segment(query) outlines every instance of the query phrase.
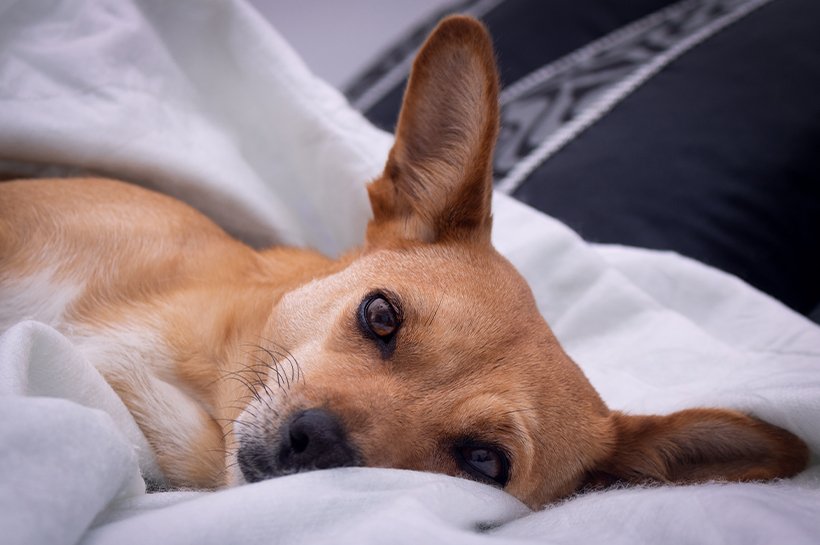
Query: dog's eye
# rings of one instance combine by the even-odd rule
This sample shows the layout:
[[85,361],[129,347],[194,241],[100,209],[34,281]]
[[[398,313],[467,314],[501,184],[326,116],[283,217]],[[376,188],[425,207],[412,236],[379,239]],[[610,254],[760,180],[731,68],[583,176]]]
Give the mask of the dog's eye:
[[493,446],[478,444],[465,444],[456,447],[456,458],[459,464],[464,471],[481,481],[503,487],[507,484],[509,477],[509,461],[504,452]]
[[364,311],[365,322],[372,333],[378,337],[386,339],[393,335],[398,327],[398,320],[395,311],[392,306],[387,300],[380,296],[374,296],[366,305]]
[[391,297],[379,292],[374,292],[364,298],[359,306],[358,315],[359,327],[365,335],[376,342],[383,358],[388,358],[394,351],[396,344],[396,334],[401,326],[402,321],[400,309],[391,301],[396,299],[395,296]]

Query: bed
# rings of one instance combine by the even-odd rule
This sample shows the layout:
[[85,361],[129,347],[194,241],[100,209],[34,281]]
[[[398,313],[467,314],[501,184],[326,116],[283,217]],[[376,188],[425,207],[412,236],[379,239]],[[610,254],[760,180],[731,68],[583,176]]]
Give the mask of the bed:
[[[820,327],[734,277],[673,253],[585,242],[560,222],[500,193],[494,196],[494,243],[529,280],[542,314],[612,409],[663,414],[692,406],[722,406],[747,411],[799,435],[812,448],[812,465],[797,477],[782,482],[617,488],[588,493],[535,512],[496,488],[446,476],[387,469],[347,468],[295,475],[221,491],[176,490],[147,493],[143,477],[158,474],[154,456],[129,413],[99,375],[50,324],[27,321],[0,325],[0,537],[5,544],[142,543],[613,543],[817,543],[820,538]],[[364,184],[380,172],[392,139],[353,110],[339,93],[312,75],[271,26],[243,3],[223,0],[22,0],[0,3],[0,170],[5,176],[86,173],[114,176],[169,193],[199,208],[233,234],[255,246],[280,243],[309,245],[333,255],[361,242],[369,211]],[[14,304],[13,294],[0,292],[0,305]]]

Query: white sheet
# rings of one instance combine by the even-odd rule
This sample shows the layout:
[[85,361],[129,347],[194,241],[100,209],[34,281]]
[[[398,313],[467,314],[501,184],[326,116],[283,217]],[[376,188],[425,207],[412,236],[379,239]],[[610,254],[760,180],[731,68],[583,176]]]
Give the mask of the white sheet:
[[[291,476],[225,491],[145,494],[137,471],[155,469],[143,438],[118,399],[58,332],[44,324],[18,323],[0,337],[0,537],[4,543],[539,543],[818,543],[820,529],[820,329],[742,282],[679,256],[625,248],[587,245],[561,224],[499,194],[495,197],[495,242],[530,281],[541,309],[566,347],[613,408],[660,413],[703,404],[748,410],[805,438],[815,454],[815,464],[797,478],[774,484],[719,484],[615,490],[585,495],[534,514],[500,490],[455,478],[394,470],[342,469]],[[43,164],[58,164],[128,178],[175,195],[199,207],[231,231],[254,244],[281,242],[309,244],[333,254],[361,241],[368,210],[363,182],[379,172],[392,139],[357,116],[334,90],[312,77],[279,36],[243,4],[222,0],[0,0],[0,170],[43,172]]]

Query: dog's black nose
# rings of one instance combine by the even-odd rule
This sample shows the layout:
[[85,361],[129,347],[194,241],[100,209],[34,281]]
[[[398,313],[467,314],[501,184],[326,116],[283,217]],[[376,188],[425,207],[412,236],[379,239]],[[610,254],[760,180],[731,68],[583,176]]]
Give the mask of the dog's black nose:
[[322,469],[357,465],[357,456],[347,439],[345,430],[340,420],[332,413],[323,409],[311,409],[295,413],[281,432],[278,459],[279,465],[283,472],[311,469]]
[[360,465],[361,461],[356,451],[347,439],[344,427],[339,419],[331,412],[324,409],[310,409],[294,413],[280,429],[277,438],[272,441],[261,436],[250,435],[241,440],[238,455],[238,465],[247,482],[254,482],[286,474],[315,469],[322,469]]

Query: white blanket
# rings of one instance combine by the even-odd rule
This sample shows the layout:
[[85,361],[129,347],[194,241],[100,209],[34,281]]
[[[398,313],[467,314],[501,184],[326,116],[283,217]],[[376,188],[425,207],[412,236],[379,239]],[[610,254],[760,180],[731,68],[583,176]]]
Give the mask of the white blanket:
[[[612,409],[663,413],[694,406],[723,406],[746,410],[802,436],[815,452],[813,465],[797,478],[773,484],[715,484],[610,490],[586,495],[534,513],[501,491],[462,479],[397,470],[339,469],[291,476],[218,492],[173,492],[146,494],[138,471],[155,471],[153,456],[122,403],[65,338],[45,324],[20,322],[0,336],[0,542],[5,543],[220,543],[578,543],[818,543],[820,533],[820,328],[730,276],[673,254],[586,244],[560,223],[499,194],[495,199],[495,243],[529,279],[543,314]],[[231,232],[254,244],[277,242],[308,244],[333,254],[360,242],[369,212],[363,183],[380,171],[392,139],[352,111],[338,93],[312,76],[278,35],[245,5],[225,0],[0,0],[0,171],[46,172],[52,163],[129,179],[177,196],[203,210]]]

